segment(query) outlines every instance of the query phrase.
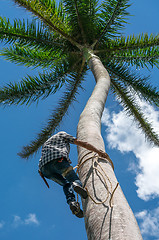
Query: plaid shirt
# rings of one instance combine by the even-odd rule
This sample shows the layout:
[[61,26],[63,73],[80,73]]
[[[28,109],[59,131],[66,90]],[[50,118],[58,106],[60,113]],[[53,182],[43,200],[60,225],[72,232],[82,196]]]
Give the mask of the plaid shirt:
[[48,139],[44,144],[42,148],[42,155],[39,161],[39,167],[40,169],[46,164],[51,161],[59,158],[64,157],[69,160],[70,144],[71,143],[73,144],[76,138],[70,135],[65,132],[59,132]]

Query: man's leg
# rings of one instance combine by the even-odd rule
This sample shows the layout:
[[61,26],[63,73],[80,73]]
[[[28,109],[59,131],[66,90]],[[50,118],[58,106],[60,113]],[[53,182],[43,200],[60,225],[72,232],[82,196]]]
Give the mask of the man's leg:
[[82,184],[79,178],[68,161],[66,160],[68,159],[64,158],[63,159],[57,162],[56,166],[58,171],[60,171],[64,178],[66,178],[68,181],[72,186],[75,192],[79,194],[82,198],[86,199],[88,196],[87,192],[82,186]]
[[72,171],[68,172],[66,176],[65,176],[67,180],[71,183],[75,192],[79,194],[82,198],[86,199],[88,196],[87,191],[82,187],[82,183],[81,182],[74,170],[70,170]]
[[[45,177],[52,180],[62,186],[63,186],[63,190],[66,197],[67,203],[68,203],[73,214],[75,214],[77,217],[82,218],[83,216],[83,212],[80,208],[79,203],[77,203],[75,197],[72,185],[67,179],[62,176],[61,171],[58,170],[58,165],[57,160],[56,160],[48,163],[42,167],[41,171]],[[61,166],[60,167],[61,169]]]
[[67,179],[63,177],[61,173],[58,169],[57,164],[55,159],[54,161],[52,161],[43,166],[41,170],[43,174],[46,178],[47,178],[52,180],[62,186],[63,186],[63,188],[66,198],[68,205],[70,201],[75,201],[75,197],[72,186]]
[[67,180],[72,186],[75,192],[79,194],[82,198],[86,199],[88,196],[87,192],[82,186],[82,184],[79,178],[68,161],[66,160],[68,159],[64,158],[61,160],[57,161],[56,167],[58,172],[59,171],[62,175],[63,177],[67,179]]

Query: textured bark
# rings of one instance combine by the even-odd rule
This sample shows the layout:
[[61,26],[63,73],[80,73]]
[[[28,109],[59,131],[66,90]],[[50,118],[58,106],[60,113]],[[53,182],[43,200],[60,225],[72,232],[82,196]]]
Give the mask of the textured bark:
[[[79,171],[79,175],[82,182],[96,202],[102,202],[107,196],[108,198],[104,204],[95,204],[90,197],[82,201],[85,215],[85,222],[88,239],[89,240],[142,240],[142,238],[135,218],[119,185],[114,193],[114,194],[110,205],[110,201],[113,191],[117,185],[117,180],[111,165],[109,162],[99,159],[100,164],[106,173],[105,177],[107,184],[105,184],[100,172],[92,168],[92,160],[90,159],[83,164]],[[102,64],[99,58],[94,55],[89,61],[89,65],[94,75],[96,81],[96,85],[92,94],[87,103],[85,108],[80,117],[77,132],[77,138],[93,145],[97,148],[105,151],[104,142],[101,135],[101,118],[110,86],[110,78],[108,73]],[[78,147],[79,161],[85,161],[90,155],[85,156],[88,152],[85,148]],[[91,153],[92,157],[95,154]],[[100,170],[99,164],[97,167]]]

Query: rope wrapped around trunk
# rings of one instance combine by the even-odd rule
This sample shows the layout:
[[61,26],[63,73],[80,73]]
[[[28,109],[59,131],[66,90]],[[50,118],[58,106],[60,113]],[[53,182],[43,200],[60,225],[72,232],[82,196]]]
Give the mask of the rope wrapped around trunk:
[[[99,202],[95,201],[93,197],[91,195],[86,187],[85,188],[87,191],[88,195],[95,204],[101,204],[105,203],[108,199],[109,195],[109,191],[111,195],[109,202],[110,207],[112,207],[113,196],[119,184],[118,181],[114,190],[113,190],[111,181],[107,174],[101,165],[98,160],[99,160],[99,156],[96,152],[93,157],[89,157],[82,162],[83,159],[88,155],[92,153],[93,152],[89,152],[83,156],[78,164],[72,169],[76,169],[77,167],[77,174],[79,170],[87,161],[92,160],[92,165],[93,169],[97,170],[101,175],[103,178],[105,185],[106,189],[109,189],[107,183],[107,179],[109,182],[111,187],[111,191],[107,190],[107,195],[105,199],[103,201]],[[100,159],[105,160],[105,161],[110,163],[114,171],[114,166],[112,161],[109,157],[108,159],[102,158],[100,156]],[[100,169],[95,166],[95,164],[100,167]],[[77,203],[78,201],[78,193],[77,195]]]

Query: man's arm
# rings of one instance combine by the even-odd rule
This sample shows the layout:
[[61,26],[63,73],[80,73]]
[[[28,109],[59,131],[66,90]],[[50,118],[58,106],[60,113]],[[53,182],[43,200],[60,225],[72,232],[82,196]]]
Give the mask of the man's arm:
[[74,145],[75,144],[79,146],[87,149],[88,150],[95,152],[99,154],[99,156],[104,158],[109,159],[109,155],[103,151],[96,148],[92,145],[86,142],[84,142],[80,140],[75,139],[74,141]]

